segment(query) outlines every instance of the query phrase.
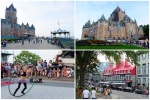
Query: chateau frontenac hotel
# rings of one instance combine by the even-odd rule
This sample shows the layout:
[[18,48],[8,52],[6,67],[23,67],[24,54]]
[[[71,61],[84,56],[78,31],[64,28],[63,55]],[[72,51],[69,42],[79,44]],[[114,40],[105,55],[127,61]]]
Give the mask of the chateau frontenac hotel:
[[28,23],[26,25],[22,23],[21,25],[17,23],[17,12],[16,7],[15,9],[12,3],[8,8],[6,6],[5,15],[5,19],[1,19],[1,36],[2,38],[15,37],[22,37],[25,33],[27,36],[27,34],[31,36],[35,36],[35,26],[34,28],[33,23],[30,27]]
[[121,10],[120,7],[116,6],[118,7],[114,10],[110,16],[110,17],[107,21],[104,15],[102,15],[100,19],[96,22],[91,23],[90,20],[86,23],[85,24],[82,29],[82,35],[81,39],[91,38],[93,39],[102,40],[106,40],[113,39],[118,40],[123,39],[127,39],[132,40],[130,39],[138,40],[138,38],[142,37],[144,35],[142,27],[138,27],[137,23],[135,19],[133,21],[126,13],[126,12]]

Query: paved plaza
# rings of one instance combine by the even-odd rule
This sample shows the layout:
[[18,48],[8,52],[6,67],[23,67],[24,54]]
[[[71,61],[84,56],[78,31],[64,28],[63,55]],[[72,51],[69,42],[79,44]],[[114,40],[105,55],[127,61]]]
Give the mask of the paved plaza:
[[47,40],[44,41],[43,39],[42,43],[40,42],[36,44],[32,43],[34,42],[32,41],[29,43],[28,41],[24,41],[24,45],[22,45],[22,42],[16,43],[12,42],[14,43],[8,43],[6,47],[2,47],[1,49],[61,49],[61,48],[55,45],[48,43],[47,44]]
[[[53,81],[44,80],[43,83],[35,83],[32,89],[28,93],[21,97],[15,97],[10,94],[8,89],[8,85],[6,86],[2,86],[1,89],[1,98],[4,99],[74,99],[74,93],[75,95],[74,90],[75,92],[74,87],[74,83],[72,82],[63,82],[57,81],[53,82]],[[17,82],[13,83],[15,84],[10,85],[10,89],[12,92],[12,94],[17,87]],[[16,96],[21,95],[21,90],[22,90],[24,86],[22,84],[21,87],[16,94]],[[29,83],[27,80],[27,92],[28,90],[32,85],[32,83]],[[2,79],[2,81],[6,81],[6,79]]]

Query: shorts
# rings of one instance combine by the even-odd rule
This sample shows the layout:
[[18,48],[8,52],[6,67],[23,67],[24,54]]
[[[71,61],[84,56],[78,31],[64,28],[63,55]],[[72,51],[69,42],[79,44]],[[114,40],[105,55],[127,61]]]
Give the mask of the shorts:
[[25,83],[27,82],[25,80],[21,80],[18,82]]

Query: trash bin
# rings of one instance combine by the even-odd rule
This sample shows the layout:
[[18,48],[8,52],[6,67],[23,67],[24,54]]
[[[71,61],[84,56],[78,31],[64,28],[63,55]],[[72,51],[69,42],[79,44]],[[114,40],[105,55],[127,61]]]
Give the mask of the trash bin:
[[30,78],[30,83],[33,83],[33,78]]

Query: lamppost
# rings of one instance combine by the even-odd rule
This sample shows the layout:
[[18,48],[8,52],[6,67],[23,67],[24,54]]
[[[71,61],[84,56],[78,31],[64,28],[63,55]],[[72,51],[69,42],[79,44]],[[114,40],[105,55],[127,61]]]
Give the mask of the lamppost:
[[11,34],[10,34],[12,38],[12,29],[11,31]]

